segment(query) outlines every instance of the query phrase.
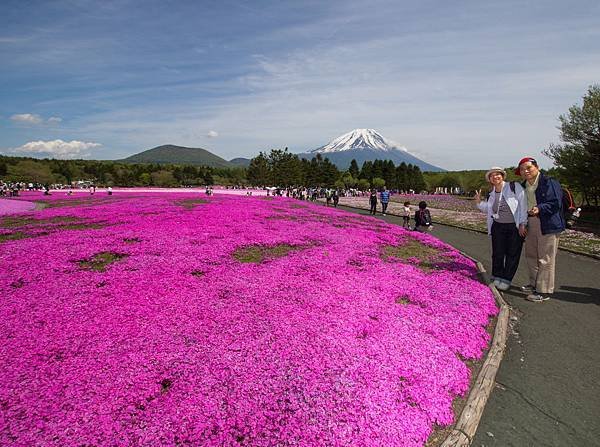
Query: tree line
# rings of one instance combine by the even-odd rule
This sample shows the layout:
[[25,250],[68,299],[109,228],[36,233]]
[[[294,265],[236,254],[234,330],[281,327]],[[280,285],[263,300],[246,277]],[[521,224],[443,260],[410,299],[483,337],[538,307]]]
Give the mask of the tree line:
[[427,188],[419,167],[403,163],[396,167],[392,161],[377,160],[365,162],[360,169],[354,159],[347,171],[341,171],[327,159],[318,154],[310,160],[302,159],[285,149],[272,149],[269,154],[262,152],[250,161],[249,167],[221,168],[188,165],[127,163],[95,160],[63,160],[0,156],[0,179],[11,182],[33,182],[41,184],[60,184],[67,185],[80,180],[94,181],[100,185],[113,186],[156,186],[165,187],[210,185],[239,186],[320,187],[345,189],[352,188],[363,189],[386,187],[403,191],[420,191]]
[[13,182],[33,182],[43,184],[62,184],[67,185],[80,180],[90,180],[106,186],[184,186],[209,185],[214,183],[235,184],[245,182],[245,168],[214,168],[202,166],[184,165],[144,164],[134,164],[110,161],[88,160],[63,160],[0,156],[0,179]]
[[329,159],[318,154],[310,160],[300,158],[296,155],[291,153],[286,149],[274,149],[268,154],[262,152],[250,161],[247,173],[247,178],[250,185],[255,186],[263,186],[272,185],[286,188],[300,186],[345,189],[353,188],[364,190],[371,188],[379,189],[385,186],[390,189],[402,191],[421,191],[425,189],[426,185],[419,167],[411,164],[401,163],[398,167],[390,160],[365,161],[360,169],[356,160],[352,160],[347,171],[340,171]]
[[559,116],[559,127],[562,144],[552,144],[543,153],[552,159],[556,168],[555,173],[561,182],[580,194],[582,204],[600,206],[600,85],[591,85],[584,97],[582,105],[573,105],[566,114]]

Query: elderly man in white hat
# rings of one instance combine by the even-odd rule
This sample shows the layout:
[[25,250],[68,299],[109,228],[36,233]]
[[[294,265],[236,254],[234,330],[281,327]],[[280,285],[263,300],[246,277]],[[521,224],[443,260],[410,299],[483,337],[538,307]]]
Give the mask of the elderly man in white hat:
[[475,202],[478,208],[487,215],[487,227],[492,239],[492,274],[495,286],[500,290],[508,290],[518,267],[528,219],[526,198],[523,187],[518,182],[506,182],[506,171],[499,167],[493,167],[486,172],[485,177],[492,187],[487,200],[481,200],[481,190],[476,191]]

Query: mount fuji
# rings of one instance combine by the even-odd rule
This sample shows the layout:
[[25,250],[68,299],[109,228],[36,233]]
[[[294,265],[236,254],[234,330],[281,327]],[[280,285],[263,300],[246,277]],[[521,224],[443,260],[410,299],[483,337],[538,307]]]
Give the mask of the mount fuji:
[[304,153],[296,154],[301,158],[310,159],[319,154],[327,158],[340,169],[347,169],[352,159],[355,159],[360,167],[366,161],[373,161],[376,159],[393,161],[396,166],[403,162],[418,166],[423,171],[428,171],[439,172],[445,170],[426,162],[409,153],[407,149],[384,137],[376,131],[372,129],[356,129],[334,139],[327,144],[311,151]]

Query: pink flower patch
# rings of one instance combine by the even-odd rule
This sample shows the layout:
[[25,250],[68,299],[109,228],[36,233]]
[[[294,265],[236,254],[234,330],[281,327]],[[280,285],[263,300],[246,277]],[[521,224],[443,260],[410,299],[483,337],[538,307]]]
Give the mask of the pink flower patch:
[[[110,198],[96,196],[68,204],[64,196],[46,199],[61,205],[34,212],[34,219],[61,223],[76,218],[78,224],[33,234],[29,237],[0,243],[4,264],[11,268],[0,270],[0,338],[0,445],[26,446],[133,445],[164,446],[180,445],[423,446],[434,426],[453,423],[452,400],[469,389],[469,371],[463,360],[480,358],[489,340],[485,327],[498,310],[488,288],[476,281],[474,263],[430,235],[412,233],[377,220],[290,199],[216,195],[190,207],[180,206],[181,193],[124,193]],[[389,262],[381,256],[381,247],[416,239],[441,252],[446,260],[443,268],[426,272],[415,267],[412,261]],[[103,260],[102,269],[90,268],[88,262]],[[81,222],[101,225],[86,227]]]

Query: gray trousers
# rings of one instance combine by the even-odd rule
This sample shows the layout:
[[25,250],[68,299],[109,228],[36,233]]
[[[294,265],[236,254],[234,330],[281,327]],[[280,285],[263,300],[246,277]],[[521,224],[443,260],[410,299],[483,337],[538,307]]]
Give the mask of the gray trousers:
[[528,220],[528,230],[525,242],[525,256],[528,268],[529,276],[529,283],[534,286],[538,293],[547,294],[553,293],[555,286],[554,282],[555,276],[555,260],[558,248],[559,237],[558,234],[553,234],[543,235],[541,232],[541,224],[539,218],[530,216]]

